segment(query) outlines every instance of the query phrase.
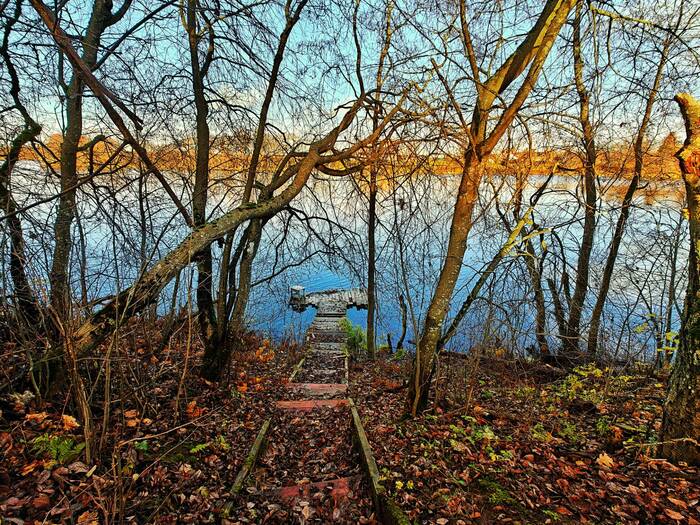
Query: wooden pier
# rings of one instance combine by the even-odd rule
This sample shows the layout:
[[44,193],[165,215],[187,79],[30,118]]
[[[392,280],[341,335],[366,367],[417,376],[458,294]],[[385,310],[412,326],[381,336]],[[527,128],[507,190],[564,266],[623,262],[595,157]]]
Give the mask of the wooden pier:
[[291,288],[291,294],[289,303],[295,311],[303,311],[309,307],[317,308],[317,317],[345,317],[346,309],[351,308],[366,309],[368,304],[367,294],[367,290],[363,288],[344,289],[334,289],[317,292],[305,293],[303,287],[295,286]]
[[[292,372],[288,382],[275,403],[273,416],[267,420],[261,429],[231,491],[238,499],[223,506],[222,517],[228,517],[237,508],[255,508],[256,501],[245,501],[251,495],[265,494],[265,500],[276,501],[278,509],[272,511],[292,523],[301,501],[315,499],[314,509],[317,514],[324,517],[324,523],[335,521],[335,517],[363,500],[372,502],[375,516],[382,524],[401,525],[410,523],[387,495],[379,480],[379,473],[357,409],[349,396],[349,359],[345,347],[347,336],[340,323],[350,307],[367,308],[367,294],[365,289],[335,290],[305,294],[302,287],[296,286],[291,289],[290,305],[299,312],[311,306],[318,310],[306,333],[304,356]],[[281,483],[276,476],[281,453],[299,459],[284,468],[293,470],[288,482]],[[317,470],[309,474],[308,464],[336,465],[336,469],[328,471]],[[340,462],[334,462],[338,452],[348,453],[349,448],[351,453]],[[346,522],[359,522],[352,519],[359,517],[348,515]],[[271,450],[270,454],[263,453],[266,447]],[[349,424],[343,424],[344,417]]]

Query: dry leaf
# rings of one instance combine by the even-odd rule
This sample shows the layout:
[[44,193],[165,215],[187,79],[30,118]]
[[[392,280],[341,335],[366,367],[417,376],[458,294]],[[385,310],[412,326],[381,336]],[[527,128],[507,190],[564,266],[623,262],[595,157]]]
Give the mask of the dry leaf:
[[97,511],[86,511],[79,516],[77,522],[78,524],[91,525],[99,525],[98,516]]
[[41,422],[49,416],[46,412],[41,412],[39,413],[30,413],[25,416],[25,420],[30,421],[37,422]]
[[666,508],[664,511],[667,516],[674,520],[681,521],[685,519],[685,517],[681,514],[671,509]]
[[672,503],[684,509],[687,509],[687,505],[684,501],[674,498],[670,496],[667,496],[667,499]]
[[44,509],[48,508],[51,504],[49,496],[44,494],[41,494],[32,500],[32,505],[37,509]]
[[36,460],[29,463],[23,467],[20,471],[21,475],[25,476],[33,471],[38,467],[43,465],[43,461],[41,460]]
[[72,430],[79,427],[80,425],[76,419],[76,418],[70,415],[63,414],[62,417],[63,426],[64,430]]
[[186,409],[186,413],[190,419],[193,419],[199,417],[203,414],[204,410],[205,409],[197,407],[197,403],[196,400],[191,400],[187,405]]
[[130,419],[135,418],[138,416],[138,411],[134,409],[132,409],[124,412],[124,415],[125,417]]
[[610,468],[611,468],[615,465],[613,460],[607,453],[603,452],[597,457],[596,462],[599,466]]

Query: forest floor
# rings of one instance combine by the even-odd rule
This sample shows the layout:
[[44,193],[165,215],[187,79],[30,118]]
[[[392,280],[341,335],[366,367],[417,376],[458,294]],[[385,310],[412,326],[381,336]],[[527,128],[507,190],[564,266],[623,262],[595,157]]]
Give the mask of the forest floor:
[[[249,333],[243,345],[246,350],[237,353],[222,383],[211,383],[199,377],[196,369],[203,351],[196,341],[189,347],[178,337],[158,356],[147,342],[158,337],[135,337],[124,340],[119,368],[113,372],[112,406],[101,452],[92,464],[86,464],[82,455],[83,433],[66,395],[60,395],[51,401],[38,401],[29,394],[3,396],[0,411],[0,523],[109,523],[214,523],[223,505],[230,499],[229,491],[263,422],[271,413],[293,366],[299,359],[299,349],[292,344],[273,348],[270,341]],[[12,375],[14,348],[6,347],[0,359],[5,373]],[[100,443],[103,413],[94,408],[93,417],[97,424],[93,437],[95,443]]]
[[385,362],[355,365],[350,374],[352,387],[385,487],[415,523],[457,524],[500,523],[527,524],[558,523],[651,524],[700,524],[700,480],[698,469],[674,465],[651,456],[654,439],[660,426],[665,385],[655,378],[629,372],[620,373],[587,365],[566,375],[543,365],[513,361],[444,357],[441,361],[433,393],[439,401],[420,419],[402,420],[406,391],[401,385],[407,376],[409,362]]
[[[437,376],[434,408],[418,420],[402,419],[408,359],[358,363],[351,366],[349,396],[356,401],[386,488],[415,523],[533,523],[700,523],[700,482],[698,470],[651,458],[651,448],[660,423],[664,381],[630,372],[626,375],[589,367],[564,375],[539,365],[492,359],[443,358]],[[101,431],[104,412],[94,408],[94,443],[103,443],[97,458],[87,465],[82,454],[83,432],[66,393],[43,403],[28,395],[3,395],[0,409],[0,523],[204,523],[218,522],[221,508],[231,500],[230,489],[264,420],[271,416],[275,401],[283,398],[290,371],[302,353],[291,343],[274,348],[269,341],[250,334],[222,383],[209,383],[195,374],[202,349],[176,338],[161,354],[150,348],[147,337],[125,338],[118,366],[112,372],[114,386],[106,433]],[[338,474],[357,477],[346,441],[320,443],[319,447],[334,457],[320,455],[298,472],[303,478],[325,473],[331,464]],[[253,494],[228,523],[259,523],[278,509],[259,495]],[[321,490],[290,513],[289,523],[345,521],[343,515],[322,516],[312,508],[328,495]],[[1,350],[2,373],[9,377],[18,372],[22,354],[9,344]],[[374,523],[360,487],[352,511],[360,523]],[[289,416],[288,442],[303,438],[305,416]],[[268,468],[272,485],[283,485],[289,469],[282,462],[280,472]],[[309,422],[341,428],[336,415],[312,416]],[[290,464],[296,460],[283,445],[270,450]],[[93,406],[100,406],[102,393],[95,390]]]

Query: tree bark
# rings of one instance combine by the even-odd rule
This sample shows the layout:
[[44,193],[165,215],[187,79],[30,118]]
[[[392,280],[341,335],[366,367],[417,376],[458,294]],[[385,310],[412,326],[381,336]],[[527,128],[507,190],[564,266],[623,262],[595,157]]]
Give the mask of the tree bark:
[[576,6],[573,34],[574,78],[579,100],[579,120],[581,125],[584,151],[584,193],[585,207],[582,240],[579,252],[574,290],[570,303],[569,315],[566,325],[566,330],[562,337],[562,343],[563,353],[568,357],[575,357],[579,352],[580,326],[582,314],[589,285],[590,262],[594,241],[596,226],[597,196],[596,185],[596,169],[595,165],[597,154],[593,128],[590,119],[590,112],[589,103],[590,95],[584,81],[583,69],[584,65],[581,50],[581,17],[582,5],[579,1]]
[[630,211],[632,200],[640,182],[644,163],[644,141],[663,74],[670,45],[670,39],[666,39],[662,50],[652,87],[647,97],[644,114],[638,130],[634,146],[634,155],[635,159],[634,172],[623,199],[622,206],[614,231],[604,269],[601,283],[597,298],[591,316],[591,320],[588,337],[588,346],[587,350],[589,357],[593,358],[597,355],[600,324],[602,314],[607,297],[619,249]]
[[19,314],[27,326],[35,325],[40,321],[41,313],[39,303],[30,284],[26,273],[25,244],[20,217],[17,213],[17,206],[11,191],[11,178],[14,167],[18,160],[22,149],[25,145],[39,135],[41,127],[30,115],[20,98],[20,86],[18,74],[10,55],[9,48],[11,31],[21,15],[22,1],[17,0],[14,11],[5,24],[0,52],[10,79],[10,93],[16,108],[22,115],[24,122],[24,127],[13,140],[3,162],[0,166],[0,208],[7,217],[10,242],[10,273],[12,280],[16,306]]
[[370,169],[369,199],[368,218],[368,253],[367,276],[367,351],[369,359],[374,359],[376,355],[376,350],[375,346],[376,338],[375,330],[376,314],[376,241],[375,236],[377,217],[376,211],[377,191],[377,170],[373,165]]
[[0,207],[7,217],[10,242],[10,274],[13,282],[15,302],[18,311],[27,327],[39,322],[41,315],[39,305],[26,273],[25,244],[21,221],[17,211],[17,207],[11,192],[10,181],[13,168],[18,159],[22,147],[40,133],[41,127],[33,121],[19,133],[12,142],[6,158],[0,167]]
[[[213,28],[209,24],[208,29],[210,44],[204,59],[200,65],[199,43],[204,33],[199,26],[197,17],[198,1],[188,0],[186,4],[184,22],[187,34],[190,57],[190,67],[192,78],[192,87],[195,105],[196,140],[195,179],[192,200],[192,217],[194,229],[203,226],[206,222],[206,211],[208,196],[210,141],[210,131],[208,123],[209,105],[206,97],[204,81],[214,52]],[[212,293],[212,283],[213,267],[211,247],[207,245],[197,256],[197,281],[196,294],[198,327],[206,349],[212,344],[216,322]]]
[[[464,130],[470,138],[470,145],[464,153],[463,169],[449,234],[447,250],[438,281],[426,314],[424,325],[419,340],[407,397],[407,413],[414,416],[423,411],[427,406],[431,372],[455,285],[461,269],[481,178],[481,162],[495,147],[514,119],[536,82],[551,48],[576,0],[548,0],[532,28],[520,44],[495,73],[482,83],[479,79],[478,67],[472,66],[477,93],[477,99],[469,129]],[[487,135],[487,123],[495,100],[529,67],[521,85],[491,131]],[[467,25],[463,23],[463,38],[470,43]],[[470,46],[467,46],[470,62],[475,63]]]
[[[83,118],[82,111],[82,99],[85,85],[74,69],[72,77],[65,91],[66,103],[65,114],[66,122],[60,155],[60,193],[57,212],[54,224],[54,237],[55,243],[49,279],[50,285],[50,305],[59,319],[65,321],[68,317],[71,299],[69,280],[70,255],[72,247],[71,227],[77,212],[77,193],[78,179],[77,158],[82,131]],[[95,0],[85,36],[82,40],[82,60],[91,71],[96,67],[97,55],[103,33],[113,23],[112,0]]]
[[662,455],[676,461],[683,461],[695,465],[700,465],[700,396],[698,390],[700,386],[700,102],[688,94],[680,94],[675,97],[684,118],[687,136],[683,148],[677,153],[685,186],[689,219],[690,241],[688,273],[688,285],[677,351],[670,378],[662,425],[660,451]]

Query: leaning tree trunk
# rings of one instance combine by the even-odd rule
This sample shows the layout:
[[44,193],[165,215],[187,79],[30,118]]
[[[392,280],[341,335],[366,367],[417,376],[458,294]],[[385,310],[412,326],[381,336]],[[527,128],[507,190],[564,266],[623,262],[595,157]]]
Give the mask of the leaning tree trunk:
[[413,415],[423,411],[427,405],[433,361],[441,339],[444,320],[448,312],[453,291],[462,267],[462,262],[466,248],[468,235],[472,225],[472,215],[477,197],[478,187],[481,180],[479,162],[471,152],[467,152],[460,185],[449,235],[448,248],[433,297],[427,312],[421,336],[418,342],[417,354],[414,363],[411,381],[409,387],[408,399],[410,403],[409,412]]
[[660,452],[664,456],[677,461],[683,461],[700,466],[700,446],[698,442],[700,435],[700,396],[698,392],[700,385],[700,102],[688,94],[679,94],[674,98],[680,107],[685,123],[687,136],[683,148],[677,153],[685,185],[689,219],[690,243],[688,273],[688,286],[677,351],[671,374],[667,397],[664,407]]

